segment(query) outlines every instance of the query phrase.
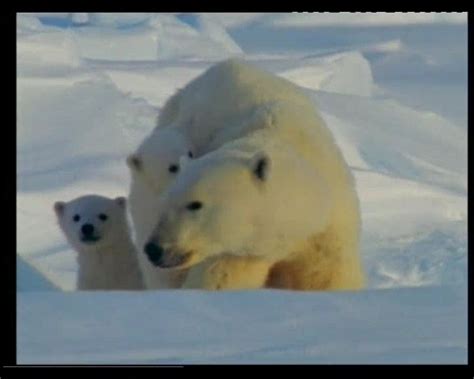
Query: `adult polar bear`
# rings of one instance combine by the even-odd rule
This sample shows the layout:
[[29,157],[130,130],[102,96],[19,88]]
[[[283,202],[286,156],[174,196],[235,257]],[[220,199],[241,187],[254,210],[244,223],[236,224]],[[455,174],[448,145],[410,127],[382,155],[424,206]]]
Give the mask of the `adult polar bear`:
[[[181,90],[168,101],[161,113],[156,132],[172,127],[176,139],[182,139],[193,148],[194,154],[199,157],[208,154],[197,161],[214,162],[203,170],[193,164],[183,174],[183,179],[171,186],[163,202],[164,207],[154,214],[157,225],[149,240],[147,255],[177,256],[171,250],[179,250],[184,227],[189,221],[171,216],[194,191],[194,187],[210,181],[215,187],[226,186],[219,177],[224,173],[219,160],[226,156],[228,149],[232,150],[252,155],[262,154],[267,157],[248,171],[263,175],[269,161],[275,173],[272,184],[272,198],[284,200],[278,193],[278,187],[306,185],[299,175],[297,183],[290,183],[284,179],[285,164],[277,150],[283,151],[287,149],[306,167],[307,183],[320,182],[321,187],[315,189],[314,204],[308,204],[319,227],[303,235],[296,233],[281,238],[281,225],[273,230],[275,234],[273,240],[285,239],[284,248],[275,248],[271,238],[265,237],[266,244],[260,242],[253,252],[238,245],[238,235],[231,229],[222,228],[211,232],[236,234],[231,246],[221,245],[223,256],[205,251],[207,247],[200,247],[199,259],[180,265],[172,262],[176,270],[162,271],[171,264],[155,257],[156,276],[186,268],[194,263],[202,262],[191,269],[188,281],[205,288],[245,288],[262,286],[261,279],[252,284],[228,281],[224,284],[202,278],[225,276],[242,277],[232,267],[244,268],[249,273],[252,266],[268,267],[257,272],[269,273],[267,285],[271,287],[302,289],[360,289],[364,281],[358,249],[360,224],[358,201],[351,174],[330,133],[311,102],[300,89],[289,82],[238,60],[229,60],[212,67]],[[286,220],[308,220],[307,215],[293,214],[289,203]],[[214,215],[225,214],[232,218],[232,212],[213,203]],[[325,217],[319,207],[323,198],[330,206]],[[191,226],[202,233],[205,240],[210,229]],[[141,225],[134,222],[135,229],[150,229],[150,225]],[[254,230],[271,236],[272,228]],[[130,198],[131,207],[136,202],[140,205],[141,199]],[[232,175],[226,174],[221,179],[232,181]],[[269,213],[266,225],[272,225],[273,221]],[[319,280],[314,277],[337,278],[333,280]],[[248,206],[255,208],[249,203],[241,209],[251,211]],[[331,255],[331,265],[327,264],[327,255]],[[170,217],[180,221],[172,223],[168,221]],[[174,247],[167,251],[163,243]],[[332,271],[321,276],[320,270]],[[233,195],[225,201],[232,203]],[[182,187],[186,181],[189,188]],[[234,225],[234,229],[239,229],[240,225]],[[200,175],[192,174],[195,169]],[[146,246],[136,246],[140,250]]]

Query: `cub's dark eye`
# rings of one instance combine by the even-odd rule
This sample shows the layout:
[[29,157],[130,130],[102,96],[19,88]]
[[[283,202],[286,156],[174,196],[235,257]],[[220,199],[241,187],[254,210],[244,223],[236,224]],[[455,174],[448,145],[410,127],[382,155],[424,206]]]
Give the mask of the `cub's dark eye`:
[[201,202],[197,201],[194,201],[187,204],[186,208],[191,211],[195,211],[201,209],[203,205]]
[[190,150],[188,153],[188,157],[193,158],[193,154]]
[[175,173],[179,171],[179,166],[174,164],[172,165],[170,165],[168,169],[169,172],[171,173]]
[[105,221],[109,218],[108,217],[106,214],[100,213],[102,214],[98,214],[100,215],[98,216],[101,221]]
[[77,214],[73,216],[73,221],[76,222],[80,221],[80,216]]

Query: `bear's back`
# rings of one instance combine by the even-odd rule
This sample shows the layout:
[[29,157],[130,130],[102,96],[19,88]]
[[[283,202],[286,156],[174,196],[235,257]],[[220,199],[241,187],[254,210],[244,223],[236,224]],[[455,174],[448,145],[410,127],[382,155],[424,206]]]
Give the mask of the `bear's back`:
[[212,107],[225,106],[226,112],[240,112],[250,107],[277,101],[308,103],[308,100],[301,89],[289,81],[259,68],[242,60],[233,58],[222,62],[213,66],[200,76],[188,84],[181,92],[186,104],[191,104],[197,102],[207,108]]

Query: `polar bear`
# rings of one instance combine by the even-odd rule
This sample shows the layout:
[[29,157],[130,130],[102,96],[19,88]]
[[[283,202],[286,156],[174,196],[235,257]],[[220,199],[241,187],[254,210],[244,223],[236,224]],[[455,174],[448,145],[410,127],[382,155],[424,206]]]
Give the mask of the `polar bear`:
[[131,171],[132,175],[139,181],[144,183],[156,193],[161,193],[180,171],[180,165],[182,161],[193,157],[192,147],[182,135],[179,130],[172,128],[154,129],[151,134],[146,137],[133,154],[127,157],[126,162]]
[[[352,175],[338,147],[312,101],[302,90],[290,82],[237,59],[232,59],[213,66],[170,98],[160,114],[157,129],[175,130],[175,138],[190,144],[197,159],[189,164],[155,203],[142,197],[138,200],[147,216],[147,227],[137,224],[135,229],[143,229],[148,238],[139,246],[155,266],[173,273],[189,270],[184,286],[211,288],[256,288],[262,285],[264,273],[269,274],[264,283],[268,287],[302,289],[354,289],[363,287],[364,277],[359,255],[360,211]],[[207,188],[210,192],[205,199],[215,205],[213,213],[204,223],[188,227],[187,217],[194,220],[178,202],[193,194],[196,188]],[[266,195],[257,201],[250,182],[241,181],[245,177],[238,163],[244,155],[249,162],[258,162],[258,153],[268,157],[247,172],[265,173],[266,163],[271,162],[274,181],[259,186]],[[305,198],[309,205],[300,211],[298,191],[294,186],[312,188],[312,195]],[[189,248],[193,253],[184,258],[172,251]],[[214,222],[214,218],[224,221],[235,217],[234,225]],[[249,273],[244,282],[239,282],[243,268]],[[190,208],[202,206],[202,200],[197,200]],[[221,198],[224,193],[228,195],[226,206]],[[253,239],[250,248],[249,235],[262,237]],[[253,216],[245,222],[242,213]],[[321,211],[329,206],[327,218]],[[311,218],[305,209],[314,211]],[[320,272],[324,265],[332,268]],[[259,207],[253,201],[267,205]],[[314,223],[325,225],[319,229]],[[282,216],[285,208],[289,214]],[[285,159],[296,163],[285,163]]]
[[147,288],[175,288],[180,285],[185,274],[177,271],[168,272],[152,266],[146,257],[139,252],[143,250],[143,244],[150,233],[158,216],[157,209],[161,194],[186,162],[186,158],[198,157],[216,149],[226,143],[261,129],[288,126],[290,133],[279,130],[280,138],[290,137],[304,139],[304,129],[297,134],[293,131],[299,127],[291,124],[274,124],[273,120],[276,110],[275,101],[287,109],[289,105],[306,108],[306,112],[310,112],[313,106],[297,87],[285,80],[276,77],[238,59],[230,59],[213,66],[200,76],[192,81],[167,101],[159,115],[157,126],[151,134],[147,136],[137,150],[126,159],[131,172],[131,181],[129,197],[129,208],[135,244],[139,253],[139,260]]
[[132,237],[138,253],[138,260],[146,288],[150,289],[165,288],[177,288],[181,283],[182,274],[166,272],[153,266],[142,252],[145,239],[149,236],[157,217],[157,207],[161,194],[174,179],[188,159],[193,157],[192,147],[180,133],[179,129],[171,128],[164,128],[155,130],[143,140],[135,152],[127,157],[126,161],[130,170],[131,178],[128,200],[128,209],[131,221]]
[[77,258],[79,267],[77,285],[77,290],[117,290],[121,289],[138,290],[144,288],[141,273],[138,266],[136,251],[129,235],[126,217],[126,200],[123,196],[112,199],[97,195],[84,195],[68,202],[59,201],[54,203],[54,210],[60,227],[71,246],[78,254]]
[[[288,130],[293,137],[295,128],[291,123],[287,124],[282,123],[274,124],[275,104],[301,110],[305,113],[311,113],[314,109],[314,105],[301,88],[286,80],[263,70],[256,66],[238,58],[232,58],[214,65],[174,94],[165,104],[159,115],[156,129],[173,128],[178,130],[177,137],[185,140],[193,146],[195,156],[198,157],[221,146],[227,142],[250,134],[254,131],[262,128],[275,127]],[[318,117],[317,113],[313,111],[313,117]]]
[[183,288],[226,289],[246,289],[267,287],[309,290],[330,289],[359,289],[364,285],[364,279],[358,248],[360,222],[357,197],[352,181],[340,182],[344,177],[338,160],[321,160],[321,167],[316,168],[315,163],[302,158],[299,151],[282,142],[268,131],[264,130],[230,142],[218,149],[188,163],[163,196],[157,224],[144,247],[144,251],[152,264],[163,269],[190,269],[183,283]]

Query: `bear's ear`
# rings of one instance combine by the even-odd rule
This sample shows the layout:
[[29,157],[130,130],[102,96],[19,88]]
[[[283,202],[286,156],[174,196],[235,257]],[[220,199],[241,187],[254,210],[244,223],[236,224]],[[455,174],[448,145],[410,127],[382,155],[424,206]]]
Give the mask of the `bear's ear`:
[[66,206],[65,202],[59,201],[54,203],[54,210],[57,216],[60,217],[64,212],[65,204]]
[[133,154],[127,157],[126,162],[128,167],[133,170],[140,170],[142,165],[142,161],[141,160],[137,155]]
[[126,198],[124,197],[118,197],[113,200],[122,208],[125,209],[126,205]]
[[252,171],[255,176],[258,180],[264,181],[268,178],[271,168],[271,161],[267,154],[263,152],[258,152],[251,160],[251,165]]

